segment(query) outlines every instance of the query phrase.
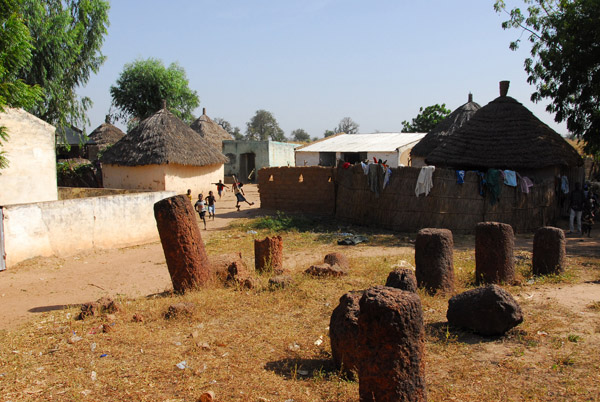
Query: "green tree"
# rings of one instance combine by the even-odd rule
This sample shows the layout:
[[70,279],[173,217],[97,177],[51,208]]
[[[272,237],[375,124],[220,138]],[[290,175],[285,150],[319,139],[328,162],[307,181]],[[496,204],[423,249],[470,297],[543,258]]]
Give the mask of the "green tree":
[[[0,0],[0,112],[4,112],[4,106],[29,108],[41,98],[41,89],[37,86],[30,86],[19,78],[19,72],[30,62],[32,46],[30,34],[20,12],[22,1],[18,0]],[[4,127],[0,126],[0,150],[2,147],[2,142],[8,141],[8,134]],[[0,151],[0,169],[7,167],[8,163],[3,151]]]
[[414,118],[410,124],[407,120],[402,122],[402,128],[401,132],[408,133],[426,133],[432,130],[437,124],[448,116],[451,112],[451,110],[447,109],[445,104],[440,105],[436,104],[424,108],[420,107],[418,115]]
[[333,135],[336,134],[333,130],[325,130],[323,137],[325,138]]
[[340,133],[353,134],[357,133],[360,125],[355,122],[349,117],[344,117],[333,131],[336,133]]
[[27,110],[36,116],[58,127],[66,127],[70,125],[81,126],[88,123],[86,112],[93,102],[87,97],[79,98],[76,92],[77,88],[86,84],[92,73],[97,73],[106,58],[100,52],[109,24],[108,16],[109,2],[104,0],[24,0],[22,11],[33,41],[32,57],[29,63],[21,69],[20,76],[28,85],[39,85],[43,90],[43,99]]
[[296,141],[303,142],[309,142],[310,140],[310,136],[305,130],[301,129],[296,129],[291,132],[291,138]]
[[[586,142],[585,150],[594,153],[600,151],[600,9],[598,0],[522,0],[527,7],[523,12],[519,7],[508,11],[503,0],[497,0],[494,5],[496,12],[506,12],[510,18],[502,23],[503,29],[515,28],[525,33],[531,45],[531,57],[525,58],[524,67],[528,75],[527,82],[536,87],[531,97],[532,101],[537,102],[547,98],[550,102],[545,109],[549,112],[554,113],[556,122],[566,122],[569,131]],[[510,48],[515,50],[519,47],[520,38],[510,43]]]
[[249,140],[260,140],[264,141],[270,139],[274,141],[285,141],[284,131],[280,128],[276,119],[271,113],[265,110],[258,110],[248,123],[247,121],[246,138]]
[[146,60],[138,59],[132,63],[126,64],[115,85],[110,88],[113,105],[120,111],[116,117],[127,121],[129,126],[134,126],[138,122],[150,116],[162,108],[162,100],[166,101],[167,107],[171,112],[189,124],[195,119],[192,112],[200,103],[197,93],[189,88],[189,82],[183,68],[176,63],[171,63],[167,69],[161,60],[150,58]]
[[214,119],[214,122],[218,124],[224,129],[231,135],[232,135],[235,140],[242,140],[244,137],[242,133],[241,132],[239,127],[234,127],[226,120],[218,117]]

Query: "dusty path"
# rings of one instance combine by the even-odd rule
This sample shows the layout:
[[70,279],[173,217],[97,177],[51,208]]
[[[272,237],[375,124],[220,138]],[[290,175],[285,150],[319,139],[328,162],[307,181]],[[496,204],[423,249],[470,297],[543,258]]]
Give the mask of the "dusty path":
[[[78,304],[94,300],[106,295],[123,295],[134,297],[157,293],[172,288],[160,242],[122,249],[90,251],[66,258],[38,258],[27,261],[0,273],[0,329],[9,329],[27,321],[40,312],[60,309],[67,305]],[[256,204],[251,207],[245,204],[240,212],[235,211],[235,200],[231,192],[225,193],[222,199],[217,201],[217,218],[208,222],[208,230],[201,232],[204,240],[226,227],[235,219],[255,216],[261,212],[257,188],[253,185],[246,185],[245,189],[248,199]],[[591,239],[568,237],[568,253],[575,255],[589,255],[600,256],[600,234],[596,233]],[[400,253],[399,247],[370,247],[358,249],[347,249],[348,256],[390,255]],[[585,291],[585,302],[592,300],[600,300],[600,284],[587,284]],[[517,236],[517,249],[531,250],[533,239],[532,235]],[[295,259],[294,264],[301,260],[310,260],[315,252],[307,250],[287,258]],[[457,241],[456,248],[474,248],[474,240],[472,236]],[[535,296],[543,296],[539,293]]]

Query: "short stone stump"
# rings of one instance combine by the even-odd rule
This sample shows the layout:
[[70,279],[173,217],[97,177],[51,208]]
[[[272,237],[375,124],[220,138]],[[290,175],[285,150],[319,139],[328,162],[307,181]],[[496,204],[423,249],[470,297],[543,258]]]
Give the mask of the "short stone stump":
[[388,274],[385,286],[391,287],[407,291],[413,292],[417,292],[417,281],[414,273],[411,269],[407,268],[397,268]]
[[263,240],[255,240],[254,244],[255,256],[255,268],[257,272],[269,272],[271,271],[277,274],[280,274],[284,272],[283,265],[283,241],[281,236],[276,236],[272,237],[267,237]]
[[359,301],[363,293],[362,291],[352,291],[345,294],[340,298],[338,306],[333,310],[330,321],[329,333],[333,360],[335,365],[338,370],[342,370],[349,378],[354,378],[354,372],[358,372],[358,331]]

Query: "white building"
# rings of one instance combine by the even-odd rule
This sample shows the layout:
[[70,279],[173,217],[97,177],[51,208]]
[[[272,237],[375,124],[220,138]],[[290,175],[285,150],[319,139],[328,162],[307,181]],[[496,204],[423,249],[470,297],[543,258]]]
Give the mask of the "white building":
[[345,134],[341,133],[321,140],[296,149],[295,154],[295,160],[296,166],[335,166],[337,161],[353,163],[366,160],[380,159],[391,167],[405,166],[409,165],[409,156],[411,150],[427,133],[381,133],[359,134]]

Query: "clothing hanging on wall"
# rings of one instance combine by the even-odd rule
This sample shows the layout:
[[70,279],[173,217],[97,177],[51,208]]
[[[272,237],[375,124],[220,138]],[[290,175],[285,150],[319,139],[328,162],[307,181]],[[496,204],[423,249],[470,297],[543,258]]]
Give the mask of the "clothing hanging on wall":
[[432,178],[434,170],[435,170],[435,166],[423,166],[420,171],[417,181],[415,189],[415,193],[418,198],[422,194],[428,195],[430,191],[433,186],[433,182]]

